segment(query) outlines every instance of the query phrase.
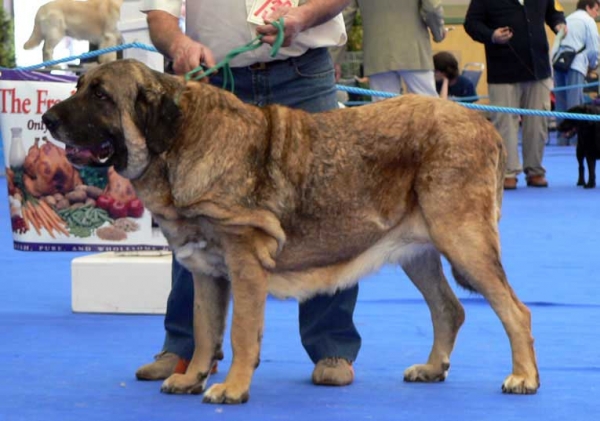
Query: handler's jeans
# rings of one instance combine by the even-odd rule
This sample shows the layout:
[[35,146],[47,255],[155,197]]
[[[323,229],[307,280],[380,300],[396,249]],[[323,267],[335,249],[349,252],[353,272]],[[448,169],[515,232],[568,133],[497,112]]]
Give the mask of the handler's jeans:
[[[310,50],[302,56],[261,66],[257,65],[240,68],[233,68],[236,95],[245,102],[261,106],[272,104],[281,104],[311,112],[324,111],[337,108],[333,62],[325,48]],[[338,292],[334,295],[321,295],[299,304],[299,321],[302,344],[313,362],[329,357],[341,357],[352,361],[356,359],[361,343],[361,339],[354,325],[352,317],[358,293],[358,286]],[[191,273],[174,260],[172,270],[172,289],[168,298],[165,322],[166,335],[163,350],[174,353],[185,359],[191,359],[194,347],[193,332],[193,281]],[[221,74],[211,76],[210,82],[217,86],[222,86]]]

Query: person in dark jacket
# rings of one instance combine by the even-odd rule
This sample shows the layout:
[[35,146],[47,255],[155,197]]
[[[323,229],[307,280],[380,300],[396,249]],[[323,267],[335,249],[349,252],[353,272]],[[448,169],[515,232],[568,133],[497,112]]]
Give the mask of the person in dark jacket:
[[[468,8],[464,24],[465,30],[473,40],[484,44],[486,55],[488,91],[491,105],[543,110],[550,110],[551,70],[549,55],[549,46],[545,30],[545,23],[557,34],[561,29],[566,31],[565,15],[554,0],[472,0]],[[542,165],[543,154],[548,134],[547,117],[523,116],[523,127],[522,146],[523,164],[521,165],[518,152],[518,139],[519,115],[504,113],[493,113],[492,121],[504,140],[508,155],[508,161],[504,184],[504,189],[515,189],[517,185],[517,175],[523,171],[526,175],[527,185],[533,187],[547,187],[546,172]]]

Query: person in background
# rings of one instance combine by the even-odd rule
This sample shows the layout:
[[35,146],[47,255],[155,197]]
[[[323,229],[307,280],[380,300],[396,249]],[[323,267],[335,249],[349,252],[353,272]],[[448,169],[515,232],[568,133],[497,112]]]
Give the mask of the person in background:
[[[435,42],[441,42],[447,34],[444,27],[443,10],[441,0],[414,0],[408,1],[386,0],[358,0],[359,9],[361,13],[363,25],[363,39],[364,73],[369,79],[370,89],[400,94],[402,80],[406,86],[407,92],[437,97],[433,68],[431,36]],[[379,96],[372,100],[381,100]]]
[[[555,91],[555,111],[563,112],[573,107],[584,103],[583,85],[588,71],[596,68],[598,64],[599,43],[598,38],[599,34],[595,20],[600,8],[600,0],[578,0],[576,10],[565,19],[569,29],[567,34],[563,37],[558,36],[552,50],[552,57],[564,50],[578,51],[583,48],[581,52],[576,55],[568,71],[554,70],[554,84],[556,88],[579,85],[578,87]],[[569,146],[569,139],[560,133],[557,139],[558,146]],[[576,141],[576,136],[571,140]]]
[[[474,40],[484,44],[486,57],[488,90],[490,103],[495,106],[521,108],[550,111],[551,71],[548,42],[545,30],[545,23],[556,33],[566,29],[564,13],[558,10],[554,0],[471,0],[465,18],[464,27],[468,35]],[[547,187],[546,171],[542,164],[545,146],[548,135],[548,123],[546,117],[526,115],[522,117],[523,125],[522,146],[523,164],[521,165],[518,148],[519,115],[499,112],[492,114],[492,121],[503,138],[508,155],[504,186],[505,190],[517,189],[517,175],[525,171],[527,187]]]
[[[261,106],[280,104],[314,113],[337,108],[335,80],[333,63],[327,48],[341,45],[347,40],[341,13],[349,0],[301,1],[298,7],[282,7],[266,14],[265,24],[254,24],[247,21],[253,4],[244,0],[187,0],[185,34],[180,30],[178,19],[181,8],[181,0],[143,0],[141,9],[146,13],[151,39],[156,48],[172,61],[174,73],[184,74],[199,66],[212,67],[232,50],[248,43],[258,34],[263,34],[263,44],[259,49],[239,55],[231,61],[236,95],[245,102]],[[329,295],[319,295],[299,305],[300,334],[303,346],[315,365],[311,380],[317,385],[349,385],[355,379],[352,364],[356,358],[362,341],[352,319],[358,292],[357,286]],[[165,339],[162,352],[156,356],[155,361],[139,368],[135,376],[141,380],[161,380],[176,372],[184,372],[194,350],[193,327],[193,282],[191,274],[174,259],[172,271],[172,288],[168,299],[165,320]],[[276,57],[271,57],[271,45],[276,41],[277,29],[267,22],[283,17],[285,26],[283,47]],[[210,83],[222,86],[222,76],[218,74],[210,77]]]
[[466,102],[475,102],[476,92],[472,82],[468,79],[460,74],[457,60],[453,54],[449,52],[443,51],[433,55],[434,68],[435,70],[436,90],[442,99],[454,98],[459,99],[462,97],[468,97],[473,98]]
[[[335,80],[338,84],[342,76],[342,63],[346,60],[347,44],[343,44],[345,45],[332,47],[328,48],[334,62],[335,74]],[[349,34],[352,28],[358,9],[357,0],[350,0],[348,4],[344,9],[341,16],[343,16],[346,33]],[[337,95],[338,101],[342,103],[346,102],[350,99],[350,95],[346,92],[338,90]]]

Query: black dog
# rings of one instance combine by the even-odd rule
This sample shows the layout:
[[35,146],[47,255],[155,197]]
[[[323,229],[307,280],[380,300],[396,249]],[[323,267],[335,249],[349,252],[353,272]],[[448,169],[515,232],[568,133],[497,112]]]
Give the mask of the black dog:
[[[577,185],[586,188],[596,188],[596,176],[595,174],[596,160],[600,158],[600,121],[591,121],[583,120],[565,119],[558,125],[557,130],[563,133],[569,138],[577,134],[578,138],[576,151],[576,155],[579,167],[578,168],[579,173]],[[586,104],[573,107],[568,110],[569,113],[588,114],[595,114],[600,115],[600,106],[595,104]],[[584,169],[584,157],[587,163],[589,176],[587,183],[585,182]]]

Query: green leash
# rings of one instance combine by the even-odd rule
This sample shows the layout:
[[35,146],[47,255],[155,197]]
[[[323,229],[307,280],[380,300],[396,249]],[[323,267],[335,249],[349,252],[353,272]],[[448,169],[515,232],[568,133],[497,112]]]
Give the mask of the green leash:
[[[223,87],[225,90],[229,84],[231,87],[231,92],[234,92],[234,79],[230,64],[231,60],[240,54],[257,49],[262,45],[262,39],[263,35],[260,35],[245,45],[237,48],[229,52],[224,59],[212,67],[206,70],[201,65],[185,74],[185,78],[186,82],[190,80],[200,80],[222,69],[223,69],[224,73]],[[275,57],[278,53],[284,40],[284,22],[283,17],[278,20],[270,23],[278,29],[277,37],[271,51],[271,57]]]

